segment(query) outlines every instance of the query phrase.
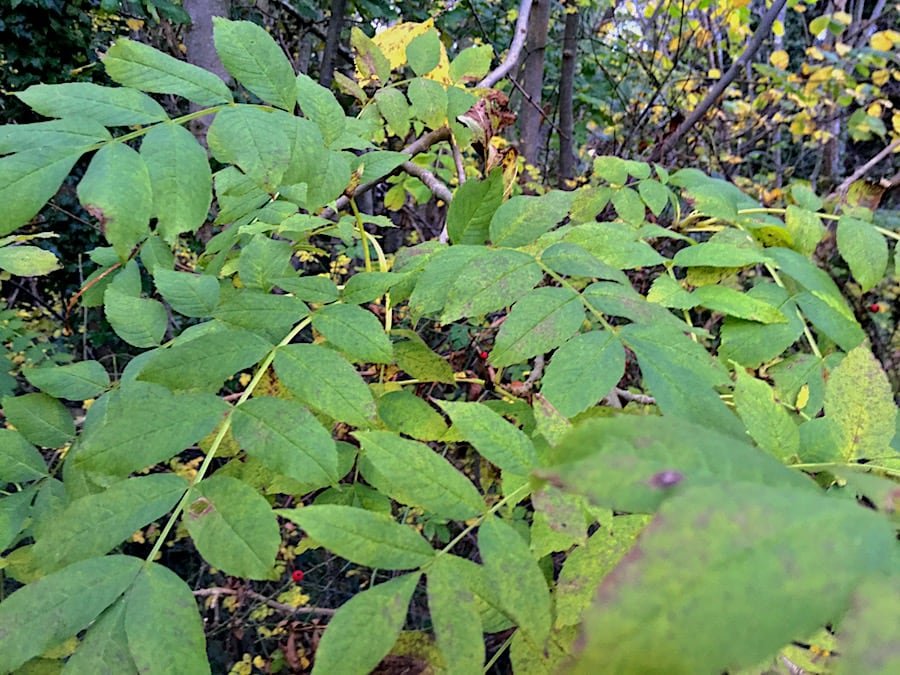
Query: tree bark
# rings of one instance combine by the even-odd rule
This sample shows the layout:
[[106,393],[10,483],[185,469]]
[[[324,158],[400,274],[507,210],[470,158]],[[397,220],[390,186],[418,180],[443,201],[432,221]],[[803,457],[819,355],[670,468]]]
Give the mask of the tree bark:
[[573,3],[570,8],[571,12],[566,14],[563,42],[562,60],[560,76],[559,97],[559,142],[560,148],[558,184],[562,188],[567,187],[567,182],[574,178],[575,168],[574,135],[574,82],[577,60],[577,40],[580,16],[577,10],[577,6]]
[[549,22],[550,6],[549,0],[535,0],[532,7],[525,47],[523,94],[524,99],[520,107],[519,118],[521,151],[527,162],[533,165],[538,165],[541,143],[541,127],[543,119],[541,104],[544,73],[544,60]]
[[323,87],[330,87],[332,81],[336,58],[338,53],[346,8],[346,0],[331,0],[331,14],[321,64],[319,82]]
[[[228,83],[230,78],[215,50],[213,39],[213,25],[212,20],[214,16],[229,17],[231,0],[183,0],[183,7],[191,18],[191,24],[185,35],[186,58],[188,62],[215,73]],[[192,131],[205,146],[206,143],[206,133],[211,123],[211,119],[207,117],[194,120],[191,124]],[[191,104],[192,111],[200,108],[194,104]]]

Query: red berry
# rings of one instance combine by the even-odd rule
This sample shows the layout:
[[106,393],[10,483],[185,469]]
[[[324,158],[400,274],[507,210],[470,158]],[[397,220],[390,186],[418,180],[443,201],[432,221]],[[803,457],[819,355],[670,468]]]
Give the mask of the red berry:
[[293,582],[298,583],[302,582],[304,576],[304,572],[298,569],[293,571],[291,575]]
[[880,311],[880,305],[877,303],[873,303],[869,306],[869,310],[874,313],[876,313]]
[[479,353],[479,357],[483,360],[485,360],[488,358],[489,354],[487,351],[482,351]]

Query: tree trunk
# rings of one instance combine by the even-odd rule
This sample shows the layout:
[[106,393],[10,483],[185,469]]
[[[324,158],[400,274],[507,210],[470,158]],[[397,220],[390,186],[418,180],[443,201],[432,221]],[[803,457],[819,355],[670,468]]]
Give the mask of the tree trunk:
[[[184,43],[187,50],[186,55],[188,62],[215,73],[227,82],[231,79],[214,49],[212,20],[214,16],[229,17],[231,0],[183,0],[183,7],[191,18],[191,24],[185,35]],[[211,122],[210,117],[195,119],[191,124],[192,131],[205,146],[206,133]],[[191,103],[191,110],[198,110],[199,106]]]
[[541,102],[544,72],[544,57],[549,23],[550,7],[550,0],[534,0],[529,21],[525,48],[526,52],[524,63],[523,101],[520,108],[519,117],[521,152],[529,164],[535,165],[539,164],[539,155],[541,144],[541,128],[543,117]]
[[333,77],[334,67],[340,44],[340,39],[343,26],[346,7],[346,0],[331,0],[331,14],[321,64],[319,82],[323,87],[330,87]]
[[575,167],[574,136],[574,82],[577,60],[577,38],[580,18],[577,9],[577,5],[573,4],[568,9],[571,13],[566,14],[563,42],[562,60],[560,76],[559,97],[559,138],[560,150],[558,183],[561,188],[567,187],[567,181],[574,179]]

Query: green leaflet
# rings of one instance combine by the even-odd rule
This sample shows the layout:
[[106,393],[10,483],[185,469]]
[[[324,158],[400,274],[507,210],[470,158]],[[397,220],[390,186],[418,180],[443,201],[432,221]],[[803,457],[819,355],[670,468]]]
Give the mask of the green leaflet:
[[168,316],[164,306],[156,300],[127,295],[113,284],[108,287],[104,294],[104,314],[117,335],[126,342],[136,347],[154,347],[160,344],[168,323]]
[[25,151],[31,153],[40,148],[57,149],[85,149],[96,144],[111,140],[111,135],[105,127],[89,119],[77,118],[67,118],[58,120],[26,124],[14,124],[0,125],[0,154],[7,154]]
[[152,214],[153,196],[150,174],[146,163],[141,155],[123,143],[114,143],[103,147],[95,154],[77,188],[79,201],[90,214],[99,220],[106,238],[122,260],[127,259],[134,247],[149,235],[149,221]]
[[552,350],[568,339],[579,330],[584,320],[584,309],[577,293],[569,288],[543,287],[529,292],[514,305],[497,335],[494,347],[490,354],[490,362],[497,367],[503,367],[524,361],[529,358]]
[[409,104],[403,93],[396,88],[383,88],[376,91],[374,97],[379,111],[384,118],[391,134],[403,138],[409,133],[411,116]]
[[551,603],[549,590],[543,575],[535,560],[531,556],[527,544],[513,527],[492,515],[480,525],[478,535],[478,545],[487,578],[499,607],[513,619],[527,639],[537,648],[542,648],[549,635],[551,627]]
[[119,38],[107,51],[103,58],[103,64],[108,75],[119,84],[143,91],[178,95],[202,106],[209,106],[232,101],[231,93],[226,84],[214,73],[171,56],[144,44],[125,38]]
[[846,675],[857,673],[890,673],[900,669],[900,653],[897,648],[896,627],[900,622],[900,578],[895,572],[890,575],[878,575],[863,581],[852,596],[850,609],[841,622],[838,634],[840,657],[837,661],[837,672]]
[[312,314],[312,325],[319,332],[335,347],[353,360],[359,362],[390,363],[393,358],[391,343],[377,317],[370,312],[355,305],[336,303],[323,307]]
[[280,530],[274,513],[265,498],[245,483],[232,477],[215,475],[201,481],[191,489],[188,505],[184,513],[183,521],[199,552],[208,563],[230,575],[254,579],[265,579],[270,576],[281,541]]
[[448,427],[441,415],[422,399],[407,390],[402,390],[385,393],[377,401],[378,416],[388,429],[424,441],[434,441],[442,439],[447,431]]
[[292,66],[276,42],[262,27],[247,21],[231,21],[221,17],[213,17],[213,33],[215,48],[224,66],[232,76],[260,99],[290,112],[294,109],[296,101],[295,79]]
[[471,180],[458,187],[447,211],[447,231],[453,244],[470,244],[479,245],[484,243],[488,237],[490,224],[495,213],[501,205],[504,188],[502,170],[494,169],[485,180]]
[[452,556],[445,555],[437,557],[427,570],[427,583],[428,605],[438,647],[444,659],[448,672],[464,673],[477,672],[484,665],[485,655],[481,621],[475,597],[464,580],[459,578],[457,566],[450,563]]
[[596,519],[588,516],[588,504],[583,496],[564,492],[552,486],[546,486],[531,495],[531,501],[534,508],[534,514],[530,531],[530,549],[534,558],[539,560],[553,552],[567,551],[577,544],[586,543],[588,526]]
[[662,263],[666,260],[648,244],[638,239],[637,234],[630,226],[619,223],[602,223],[590,222],[575,226],[566,232],[563,241],[581,246],[600,261],[620,270],[654,266]]
[[894,403],[890,384],[879,363],[865,346],[860,346],[849,352],[829,377],[826,385],[824,405],[826,418],[837,422],[841,437],[840,453],[846,462],[874,458],[885,454],[895,433],[895,422],[898,412]]
[[448,96],[446,88],[441,84],[433,80],[418,77],[411,80],[407,88],[407,95],[412,105],[411,107],[413,115],[428,127],[434,129],[439,129],[447,123]]
[[166,514],[187,490],[187,481],[173,474],[156,474],[128,479],[114,484],[102,492],[73,500],[54,516],[42,530],[31,553],[38,567],[44,572],[52,572],[76,561],[104,554],[131,536],[134,532]]
[[512,304],[538,284],[543,276],[540,268],[531,256],[517,251],[502,249],[484,249],[481,254],[471,260],[471,264],[464,274],[455,277],[446,293],[446,302],[440,318],[442,323],[448,323],[464,317],[477,316],[501,309]]
[[193,594],[185,582],[170,570],[160,565],[152,563],[143,568],[125,598],[124,628],[130,654],[139,674],[164,675],[177,672],[187,675],[207,675],[210,671],[207,659],[203,626]]
[[196,232],[206,221],[212,198],[212,177],[206,152],[190,132],[181,126],[169,124],[156,126],[149,131],[142,141],[140,155],[146,164],[153,195],[152,213],[157,219],[157,231],[169,244],[173,244],[183,232]]
[[214,318],[228,325],[258,333],[271,341],[279,341],[290,331],[292,327],[308,314],[307,306],[295,297],[270,295],[253,289],[228,289],[227,293],[223,291],[220,302],[213,314]]
[[814,291],[798,293],[793,298],[802,311],[803,315],[821,332],[843,349],[849,351],[862,343],[866,338],[865,333],[852,315],[848,315],[844,299]]
[[699,266],[708,267],[740,267],[771,262],[770,257],[759,248],[738,245],[730,243],[710,241],[681,249],[673,259],[673,263],[678,266],[687,267]]
[[406,339],[393,344],[394,355],[400,368],[414,378],[439,382],[451,383],[455,381],[452,367],[442,358],[430,349],[426,343],[413,331],[395,330],[391,333]]
[[516,196],[501,204],[491,217],[489,229],[491,242],[499,246],[517,247],[530,244],[542,234],[548,231],[565,218],[576,193],[554,190],[540,196]]
[[407,60],[414,73],[419,76],[425,75],[437,67],[440,59],[441,47],[440,39],[437,30],[431,29],[413,39],[405,48]]
[[0,672],[15,671],[28,660],[78,633],[89,625],[105,608],[111,604],[131,585],[138,574],[142,564],[139,559],[125,556],[107,556],[81,561],[40,579],[14,592],[0,604]]
[[613,191],[611,198],[612,203],[620,219],[632,226],[639,226],[644,222],[645,210],[645,205],[638,193],[627,187],[621,187]]
[[724,362],[733,360],[746,367],[757,367],[761,364],[777,357],[790,347],[803,334],[803,323],[797,314],[797,307],[791,300],[787,291],[773,283],[762,283],[755,286],[747,292],[746,296],[761,300],[778,309],[786,319],[786,323],[763,324],[753,321],[731,317],[727,317],[720,331],[721,340],[718,352],[719,358]]
[[392,286],[404,280],[404,275],[391,272],[361,272],[352,276],[345,285],[341,293],[343,303],[351,305],[358,305],[374,301],[389,291]]
[[853,276],[860,285],[862,292],[867,292],[884,278],[887,269],[888,257],[888,247],[885,238],[877,232],[873,224],[852,217],[842,216],[838,223],[836,235],[838,248],[842,257],[847,263]]
[[793,249],[806,256],[810,257],[826,232],[818,215],[812,211],[790,204],[785,211],[785,226],[793,240]]
[[328,278],[316,276],[292,276],[273,279],[275,285],[303,301],[315,303],[330,303],[336,301],[340,296],[340,292],[334,282]]
[[0,158],[0,200],[5,206],[0,213],[0,236],[8,234],[30,221],[56,192],[82,153],[81,149],[45,147]]
[[300,401],[334,419],[359,427],[367,427],[375,413],[374,399],[368,387],[352,365],[337,353],[325,347],[311,344],[292,344],[278,349],[275,359],[275,370],[279,378]]
[[317,83],[304,73],[299,73],[296,78],[296,97],[304,116],[316,124],[320,130],[326,146],[331,146],[342,134],[346,124],[344,111],[331,92]]
[[276,512],[299,525],[312,540],[335,554],[352,562],[370,567],[394,570],[416,568],[430,561],[435,554],[431,547],[413,528],[398,523],[388,515],[348,506],[322,504],[290,510],[281,509]]
[[162,107],[155,101],[145,94],[130,88],[107,87],[91,83],[66,83],[64,84],[39,84],[28,87],[25,91],[16,93],[17,97],[36,112],[47,117],[64,118],[78,117],[88,119],[106,126],[127,126],[165,121],[168,117]]
[[624,283],[628,283],[627,277],[620,271],[602,262],[581,246],[566,242],[559,242],[548,247],[541,255],[541,263],[557,273],[569,276],[578,276],[612,280]]
[[[127,474],[168,459],[207,435],[218,425],[228,408],[226,404],[211,394],[184,393],[176,394],[159,385],[142,382],[132,382],[107,395],[100,401],[106,401],[105,405],[98,408],[92,407],[87,416],[76,454],[70,459],[81,469],[114,476]],[[160,425],[160,420],[166,420],[166,425]]]
[[815,484],[803,475],[785,467],[776,459],[744,442],[700,424],[692,424],[678,417],[626,416],[589,420],[577,426],[553,450],[555,467],[537,470],[537,475],[566,490],[587,496],[594,504],[619,511],[637,513],[652,513],[667,499],[692,486],[724,483],[749,483],[794,489],[798,492],[815,489]]
[[465,48],[450,62],[450,77],[455,82],[472,79],[476,80],[485,76],[489,70],[493,53],[492,45],[482,45]]
[[295,401],[269,397],[254,397],[235,409],[232,430],[236,440],[249,456],[257,458],[274,471],[301,482],[327,485],[339,481],[337,449],[331,435],[308,410]]
[[33,246],[16,245],[0,247],[0,269],[17,276],[39,276],[48,274],[60,268],[58,260],[52,252]]
[[47,475],[47,469],[46,464],[42,456],[35,447],[28,442],[19,432],[9,429],[0,429],[0,482],[9,483],[27,482],[41,478]]
[[211,275],[201,275],[158,268],[153,271],[154,282],[158,291],[174,310],[185,316],[199,318],[212,316],[219,302],[220,288],[217,279]]
[[502,469],[521,476],[527,475],[537,464],[537,453],[530,439],[520,430],[508,422],[500,415],[483,404],[440,401],[439,405],[450,417],[453,423],[453,428],[485,458]]
[[698,288],[691,295],[697,300],[699,305],[724,314],[738,318],[765,324],[782,323],[788,322],[782,311],[766,302],[746,294],[724,286],[716,285],[711,285]]
[[659,182],[651,179],[646,179],[638,182],[638,192],[641,198],[654,215],[657,216],[665,209],[668,204],[670,199],[674,199],[674,196],[669,189]]
[[[807,635],[840,615],[857,584],[869,575],[892,567],[893,530],[883,518],[848,501],[830,499],[817,493],[749,485],[731,484],[689,489],[666,503],[627,558],[604,580],[583,625],[585,638],[566,673],[628,672],[719,672],[753,666],[799,635]],[[836,547],[822,531],[843,531],[851,539]],[[721,602],[723,589],[727,589],[730,602]],[[750,622],[755,626],[753,632],[741,632]],[[785,602],[785,598],[803,598],[802,602]]]
[[411,315],[415,319],[441,311],[446,303],[449,289],[454,281],[472,269],[476,269],[474,262],[487,253],[482,246],[466,245],[455,245],[453,246],[440,248],[428,259],[411,295],[409,303]]
[[88,673],[114,672],[124,675],[138,675],[138,671],[130,652],[125,629],[125,621],[126,604],[124,598],[120,598],[106,609],[89,628],[75,653],[69,658],[62,670],[63,675],[80,675]]
[[36,485],[22,490],[0,497],[0,550],[6,550],[18,539],[32,510],[32,501],[35,497]]
[[649,165],[645,163],[630,160],[626,160],[615,156],[599,156],[594,159],[593,169],[596,174],[605,180],[613,184],[622,185],[626,183],[629,175],[635,178],[641,179],[645,179],[649,177],[650,173]]
[[401,503],[422,508],[441,517],[456,520],[466,520],[480,514],[485,508],[483,499],[473,484],[446,459],[424,444],[402,438],[390,431],[355,432],[356,438],[360,441],[365,459],[374,467],[378,474],[377,482],[369,481],[379,489]]
[[106,369],[99,362],[90,360],[61,366],[46,366],[38,368],[24,370],[23,374],[29,383],[53,397],[79,401],[95,397],[109,386],[110,382]]
[[209,129],[207,138],[211,153],[218,161],[237,165],[255,184],[269,192],[275,192],[280,185],[291,160],[289,139],[279,123],[277,113],[250,106],[243,105],[224,109],[216,115]]
[[2,399],[2,407],[7,421],[15,427],[25,439],[36,445],[51,448],[59,448],[75,438],[74,422],[67,408],[60,402],[44,393],[31,393],[15,397],[7,396]]
[[754,378],[739,368],[736,372],[736,383],[734,393],[735,407],[749,434],[760,448],[786,463],[798,455],[800,447],[800,435],[798,426],[790,417],[784,407],[776,401],[771,387],[763,381]]
[[329,675],[334,672],[349,675],[366,675],[374,669],[395,643],[404,624],[410,600],[421,575],[415,572],[392,579],[357,594],[340,608],[331,620],[317,648],[313,673],[317,675]]
[[171,347],[153,351],[141,369],[137,379],[162,385],[173,391],[208,391],[215,394],[222,387],[225,380],[237,372],[254,366],[273,348],[270,342],[248,331],[225,328],[213,331],[203,337],[184,342],[176,341]]

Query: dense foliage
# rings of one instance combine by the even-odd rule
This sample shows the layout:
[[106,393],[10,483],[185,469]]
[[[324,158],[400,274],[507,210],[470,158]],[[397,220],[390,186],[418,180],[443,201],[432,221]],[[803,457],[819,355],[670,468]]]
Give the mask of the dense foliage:
[[[122,37],[102,57],[112,87],[89,82],[32,85],[15,96],[46,121],[0,126],[0,266],[5,280],[52,273],[59,264],[35,218],[71,174],[77,179],[76,198],[107,244],[85,252],[94,267],[62,314],[61,340],[78,312],[99,314],[130,353],[124,362],[86,357],[91,323],[84,318],[81,358],[50,357],[38,336],[9,328],[10,364],[0,437],[0,672],[125,673],[285,672],[356,673],[405,668],[453,673],[487,672],[503,658],[513,672],[629,673],[896,672],[900,599],[897,546],[900,426],[892,383],[872,348],[871,297],[900,279],[899,234],[890,214],[785,181],[776,206],[700,170],[594,152],[579,159],[589,170],[565,190],[547,190],[517,158],[501,134],[514,119],[500,85],[486,80],[497,61],[487,43],[459,48],[429,21],[400,23],[372,35],[352,27],[353,71],[334,75],[343,100],[294,67],[277,41],[255,22],[215,18],[214,47],[236,85],[143,43]],[[375,188],[389,212],[417,207],[432,220],[407,228],[360,203]],[[211,118],[204,146],[185,125]]]

